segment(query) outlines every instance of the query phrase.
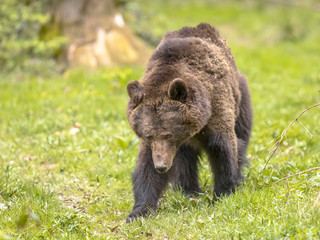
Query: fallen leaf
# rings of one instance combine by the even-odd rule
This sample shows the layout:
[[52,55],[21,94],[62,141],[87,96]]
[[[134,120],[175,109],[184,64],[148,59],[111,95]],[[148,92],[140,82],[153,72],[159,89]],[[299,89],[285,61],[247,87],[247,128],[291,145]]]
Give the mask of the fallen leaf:
[[89,149],[80,149],[75,152],[81,153],[86,152],[91,152],[91,150]]
[[25,161],[31,161],[32,157],[33,156],[27,156],[23,158]]
[[200,218],[199,217],[196,221],[200,223],[203,223],[203,220]]
[[73,127],[69,130],[69,134],[71,135],[75,135],[81,130],[79,128]]
[[29,216],[29,218],[35,221],[38,227],[39,225],[40,227],[40,219],[36,214],[32,213],[30,213]]
[[117,226],[109,227],[109,228],[111,231],[112,232],[118,228],[119,226],[120,225],[115,225]]
[[75,135],[79,132],[81,127],[82,127],[82,124],[80,123],[75,123],[73,127],[69,130],[69,134],[71,135]]

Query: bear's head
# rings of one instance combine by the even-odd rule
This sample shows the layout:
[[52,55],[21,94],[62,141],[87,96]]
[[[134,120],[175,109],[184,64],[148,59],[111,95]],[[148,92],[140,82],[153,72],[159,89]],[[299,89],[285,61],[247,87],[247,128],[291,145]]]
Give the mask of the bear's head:
[[165,93],[160,94],[161,98],[156,100],[150,100],[148,93],[144,88],[143,84],[137,81],[132,81],[128,83],[127,89],[130,99],[127,111],[127,118],[133,130],[143,143],[148,145],[151,149],[154,166],[158,172],[163,173],[169,170],[172,166],[173,160],[180,145],[196,134],[206,125],[210,115],[210,106],[205,93],[200,94],[196,91],[187,86],[187,82],[182,79],[176,78],[169,83]]

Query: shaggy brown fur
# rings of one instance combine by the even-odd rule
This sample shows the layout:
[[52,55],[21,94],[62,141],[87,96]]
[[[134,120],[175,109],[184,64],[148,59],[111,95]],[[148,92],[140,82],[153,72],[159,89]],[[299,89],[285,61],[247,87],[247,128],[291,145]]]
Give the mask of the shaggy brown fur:
[[130,98],[127,111],[127,118],[132,128],[140,139],[140,148],[136,167],[133,176],[135,204],[132,211],[127,218],[128,222],[139,216],[144,216],[157,209],[157,203],[169,181],[173,182],[175,188],[181,188],[184,193],[193,195],[201,192],[198,182],[198,160],[202,149],[207,153],[214,175],[214,198],[234,192],[236,185],[242,180],[241,168],[246,160],[245,155],[249,141],[252,123],[252,117],[251,102],[246,79],[237,69],[233,56],[225,41],[214,28],[207,24],[201,24],[194,28],[186,27],[178,31],[168,32],[153,54],[149,62],[145,73],[140,82],[132,80],[127,87]]

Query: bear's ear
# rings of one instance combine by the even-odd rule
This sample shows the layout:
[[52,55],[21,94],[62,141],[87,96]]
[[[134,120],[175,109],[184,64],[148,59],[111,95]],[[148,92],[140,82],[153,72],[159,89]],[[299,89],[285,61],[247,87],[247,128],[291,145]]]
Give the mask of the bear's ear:
[[170,98],[170,99],[175,100],[182,102],[184,102],[186,99],[188,95],[188,91],[187,84],[182,79],[178,78],[176,78],[170,83],[169,87],[168,94]]
[[143,87],[141,85],[138,81],[134,80],[135,81],[130,81],[127,86],[127,92],[129,96],[132,101],[136,106],[141,103],[143,99],[144,93]]

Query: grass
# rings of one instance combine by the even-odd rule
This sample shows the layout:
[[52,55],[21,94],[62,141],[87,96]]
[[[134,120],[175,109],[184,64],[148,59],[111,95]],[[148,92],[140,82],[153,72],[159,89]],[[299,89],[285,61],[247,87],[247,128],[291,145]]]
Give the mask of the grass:
[[248,77],[254,106],[254,127],[248,155],[252,166],[245,170],[246,179],[240,189],[233,195],[222,200],[213,206],[209,204],[213,186],[210,169],[205,158],[201,162],[201,188],[207,192],[196,199],[185,198],[180,192],[174,192],[169,188],[161,202],[160,208],[155,217],[139,220],[129,225],[124,220],[131,210],[133,203],[130,175],[135,163],[139,142],[130,129],[125,116],[127,97],[125,88],[128,81],[140,78],[143,68],[100,69],[92,73],[79,69],[67,71],[63,76],[40,77],[33,75],[23,75],[1,76],[0,90],[0,239],[131,239],[135,238],[152,239],[320,239],[320,171],[316,170],[292,177],[278,183],[279,179],[320,165],[319,127],[320,108],[315,108],[305,113],[299,120],[312,134],[312,138],[297,121],[290,129],[283,143],[264,171],[262,170],[269,156],[269,150],[296,115],[309,106],[320,102],[319,45],[319,32],[310,30],[319,28],[320,18],[316,11],[305,7],[282,7],[278,5],[248,6],[237,4],[219,4],[209,7],[203,4],[159,5],[149,6],[150,1],[145,1],[145,17],[161,9],[149,24],[157,27],[153,35],[162,35],[165,31],[205,21],[216,25],[227,38],[239,67]]

